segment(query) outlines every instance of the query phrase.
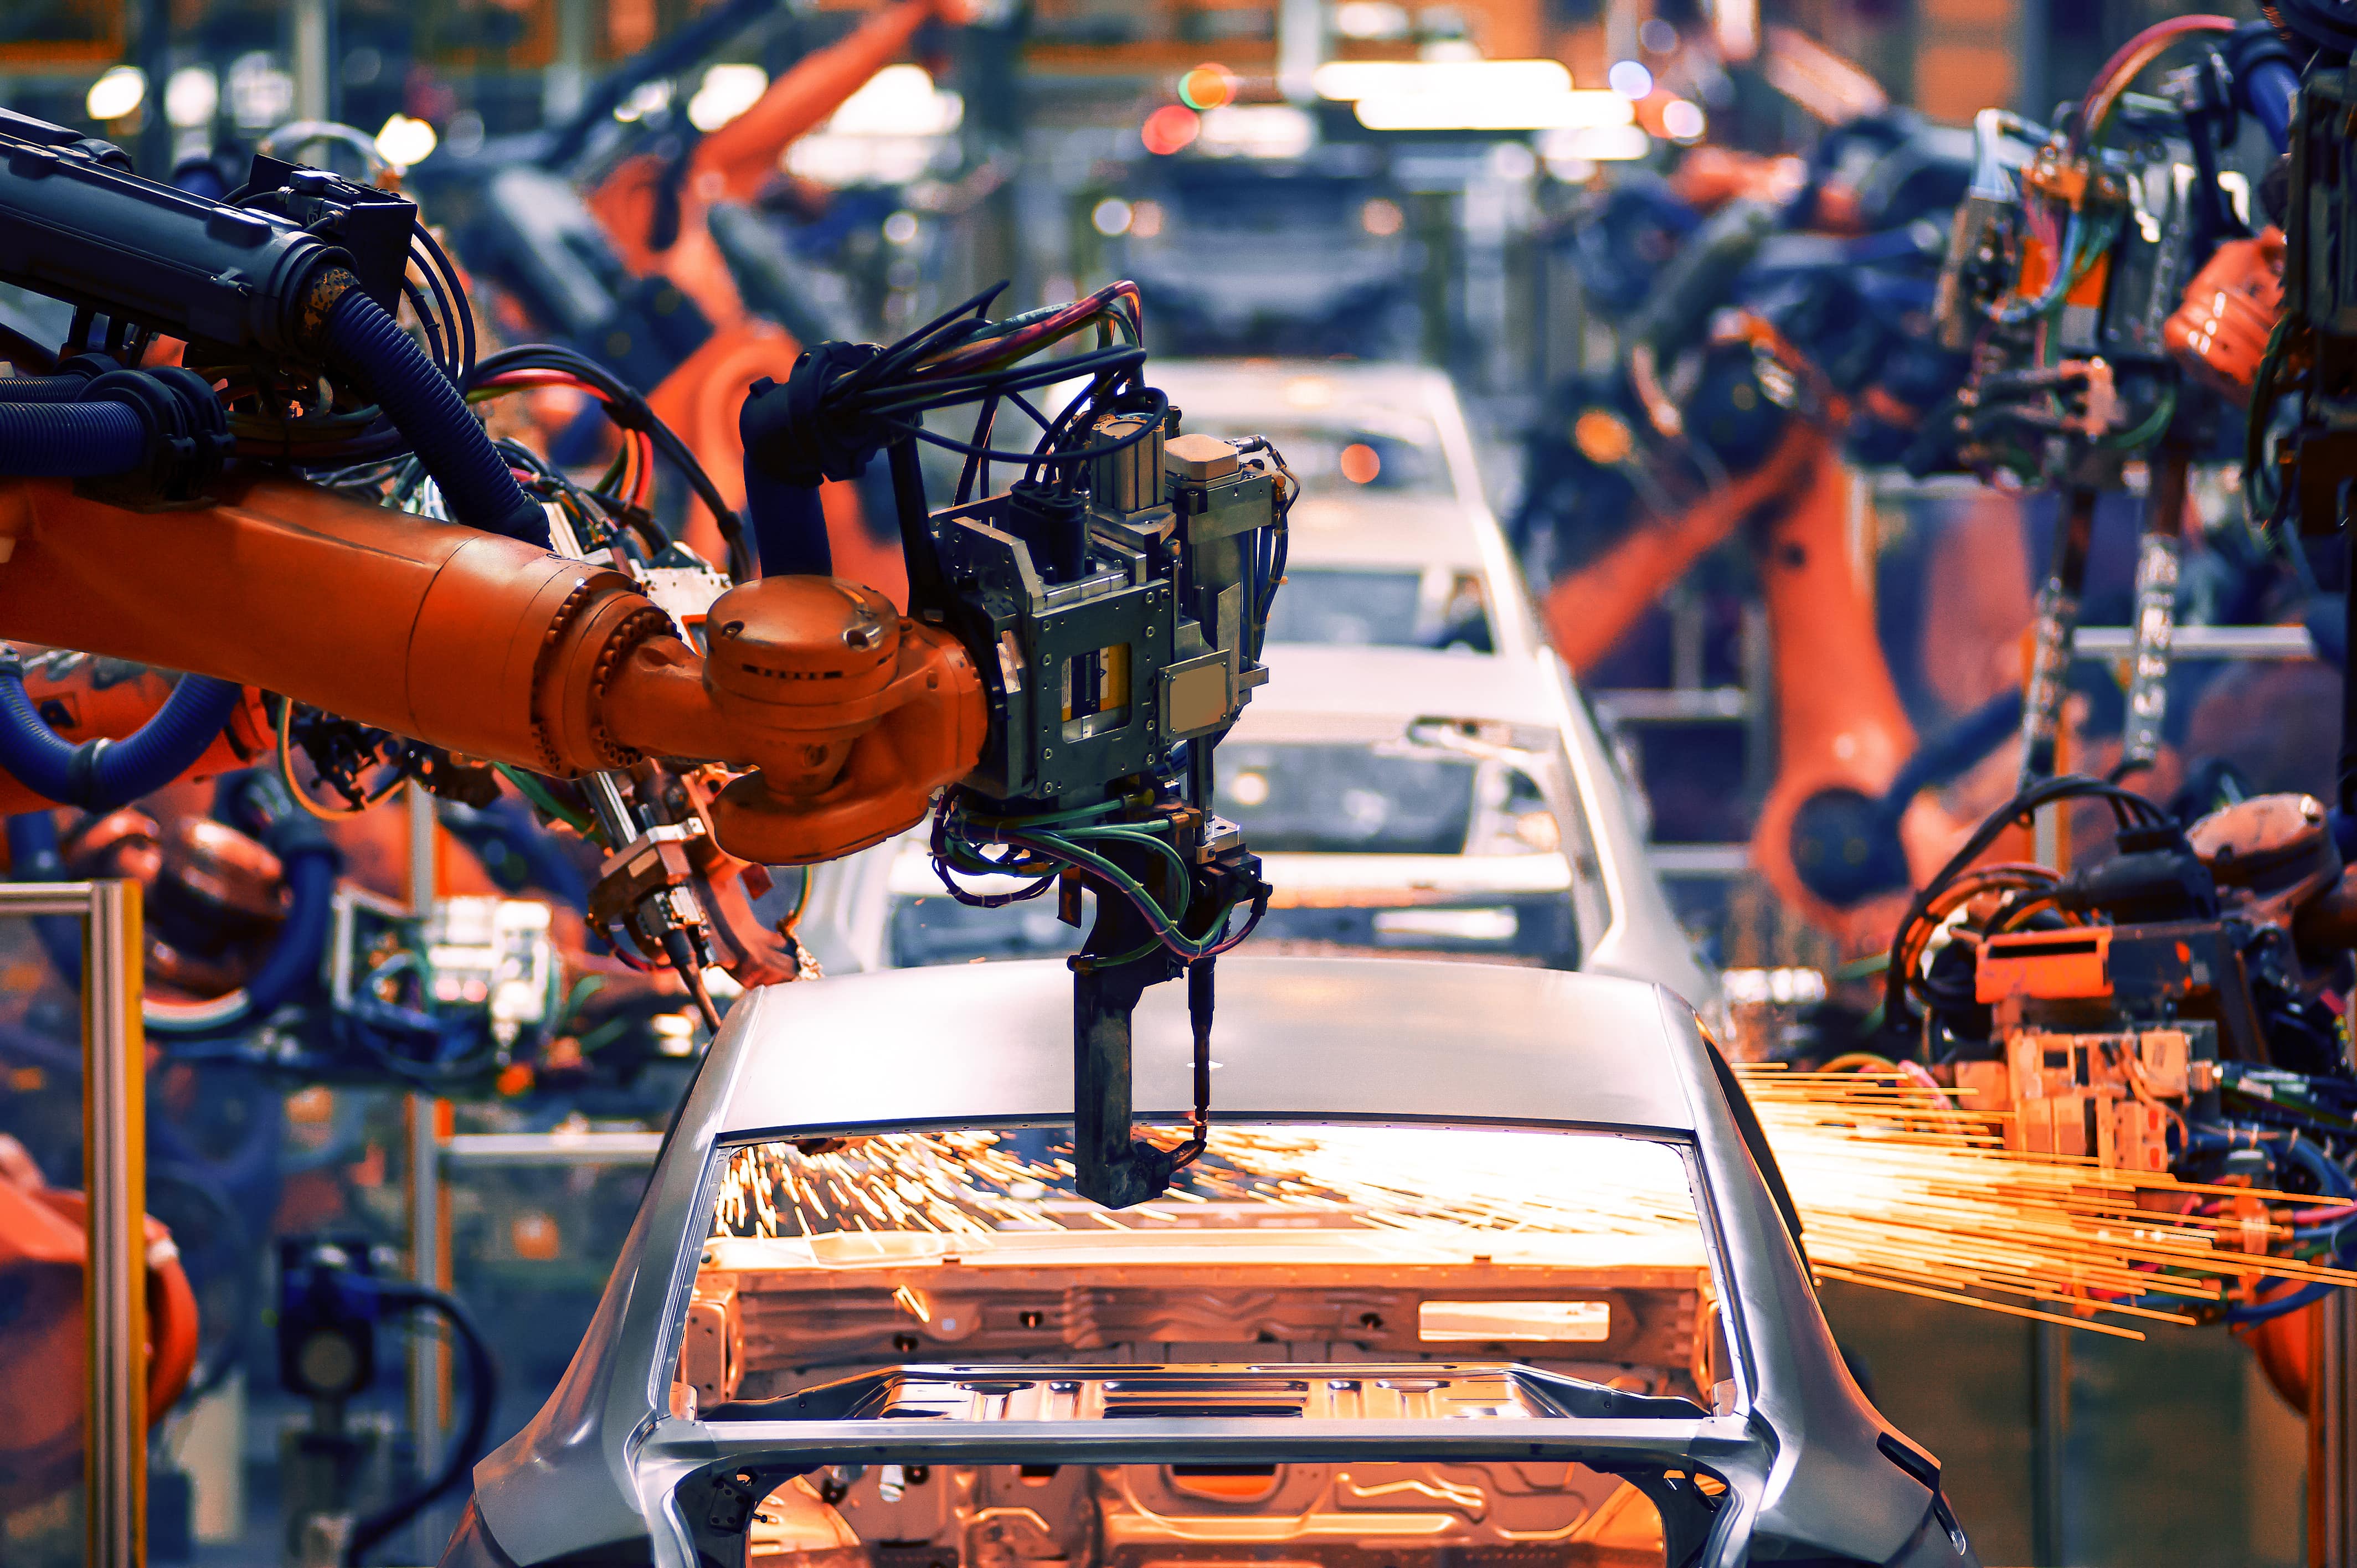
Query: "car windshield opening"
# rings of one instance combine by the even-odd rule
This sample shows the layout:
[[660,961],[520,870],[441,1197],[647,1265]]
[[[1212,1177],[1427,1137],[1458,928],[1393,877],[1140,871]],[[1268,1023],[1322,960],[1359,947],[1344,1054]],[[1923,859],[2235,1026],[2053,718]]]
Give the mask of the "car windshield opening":
[[1693,1385],[1706,1262],[1684,1157],[1675,1145],[1630,1135],[1433,1126],[1214,1123],[1209,1150],[1161,1200],[1120,1211],[1106,1211],[1073,1191],[1069,1128],[1011,1125],[751,1144],[717,1150],[716,1197],[695,1295],[729,1325],[725,1372],[700,1363],[691,1332],[686,1369],[707,1401],[775,1397],[851,1368],[934,1358],[1097,1357],[1148,1361],[1265,1359],[1270,1342],[1350,1360],[1497,1351],[1644,1371],[1640,1382]]
[[[1727,1403],[1727,1348],[1684,1149],[1652,1138],[1558,1130],[1214,1122],[1209,1152],[1162,1200],[1114,1213],[1072,1191],[1069,1128],[1006,1125],[754,1143],[716,1149],[716,1199],[690,1301],[673,1405],[711,1422],[891,1420],[928,1431],[1017,1421],[1119,1434],[1169,1431],[1128,1423],[1223,1419],[1444,1423],[1470,1438],[1505,1420],[1544,1438],[1542,1423],[1577,1419],[1694,1421]],[[930,1568],[956,1568],[1006,1553],[1144,1568],[1201,1563],[1206,1541],[1252,1560],[1362,1568],[1370,1550],[1429,1567],[1545,1545],[1550,1563],[1663,1563],[1659,1488],[1634,1466],[1604,1470],[1562,1456],[1508,1463],[1449,1455],[1442,1443],[1428,1458],[1366,1463],[1121,1463],[968,1464],[913,1452],[903,1465],[830,1466],[768,1490],[749,1530],[755,1558],[925,1550]]]
[[1496,650],[1491,618],[1480,578],[1471,572],[1393,568],[1351,568],[1296,565],[1286,573],[1285,587],[1273,605],[1266,638],[1269,642],[1456,650],[1484,654]]

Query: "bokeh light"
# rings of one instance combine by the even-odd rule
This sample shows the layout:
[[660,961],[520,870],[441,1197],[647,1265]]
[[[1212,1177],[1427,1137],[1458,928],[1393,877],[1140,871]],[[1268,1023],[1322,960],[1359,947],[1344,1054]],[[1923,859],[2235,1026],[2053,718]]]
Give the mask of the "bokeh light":
[[1236,75],[1224,65],[1211,61],[1194,68],[1182,74],[1178,86],[1178,95],[1186,106],[1199,112],[1224,106],[1235,101],[1238,85]]
[[1168,104],[1148,115],[1140,130],[1141,142],[1148,153],[1157,156],[1167,156],[1177,153],[1193,143],[1200,133],[1200,118],[1194,111],[1181,104]]

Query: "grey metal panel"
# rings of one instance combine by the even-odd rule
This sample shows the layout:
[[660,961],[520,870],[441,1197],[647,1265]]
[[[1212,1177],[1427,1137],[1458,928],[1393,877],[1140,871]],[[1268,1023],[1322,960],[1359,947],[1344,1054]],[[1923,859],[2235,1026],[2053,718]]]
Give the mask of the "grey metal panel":
[[1703,965],[1670,904],[1661,880],[1649,863],[1642,835],[1631,819],[1624,785],[1609,752],[1579,698],[1574,678],[1551,650],[1538,661],[1550,672],[1555,721],[1562,729],[1580,801],[1588,814],[1591,836],[1613,908],[1606,930],[1591,937],[1582,967],[1591,973],[1618,975],[1663,984],[1706,1016],[1717,1017],[1723,1011],[1724,1000],[1717,972]]
[[[1383,960],[1235,957],[1219,963],[1213,1112],[1271,1117],[1419,1119],[1608,1124],[1682,1132],[1692,1126],[1692,1112],[1663,1050],[1663,1025],[1651,985],[1549,971]],[[721,1122],[726,1132],[1064,1119],[1071,1115],[1071,976],[1061,962],[1034,961],[904,971],[770,988],[737,1038],[756,1062],[738,1080]],[[1140,1116],[1182,1118],[1191,1103],[1191,1048],[1182,984],[1149,989],[1135,1018],[1136,1103]]]

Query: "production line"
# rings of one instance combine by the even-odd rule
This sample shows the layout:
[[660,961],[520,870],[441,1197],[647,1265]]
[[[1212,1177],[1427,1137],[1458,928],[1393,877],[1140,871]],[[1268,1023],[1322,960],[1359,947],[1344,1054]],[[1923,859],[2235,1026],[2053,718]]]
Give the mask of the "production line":
[[[2287,0],[2260,16],[2015,16],[2056,50],[2052,81],[1943,80],[1934,23],[1738,1],[1431,10],[1286,2],[1207,38],[1193,14],[903,0],[870,7],[543,5],[555,44],[471,45],[454,96],[421,23],[397,110],[371,134],[386,18],[304,0],[282,58],[156,6],[0,43],[0,780],[12,936],[0,952],[0,1560],[922,1568],[2063,1563],[2181,1562],[2357,1563],[2357,596],[2348,558],[2357,9]],[[2234,1426],[2177,1440],[2244,1478],[2187,1489],[2088,1454],[2210,1376],[2241,1380]],[[1953,1414],[1999,1326],[2028,1396],[2005,1416]],[[97,60],[78,105],[17,68]],[[2073,1377],[2071,1343],[2103,1348],[2127,1394]]]

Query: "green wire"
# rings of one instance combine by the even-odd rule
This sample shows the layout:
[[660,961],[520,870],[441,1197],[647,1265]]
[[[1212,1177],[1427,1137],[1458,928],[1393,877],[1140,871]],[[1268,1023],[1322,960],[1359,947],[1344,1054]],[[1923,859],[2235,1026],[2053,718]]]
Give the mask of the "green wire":
[[2255,525],[2262,523],[2252,505],[2251,491],[2255,476],[2271,492],[2270,517],[2282,499],[2267,464],[2266,439],[2280,397],[2276,386],[2296,320],[2288,313],[2276,323],[2255,373],[2244,433],[2244,489],[2246,511]]
[[1059,840],[1092,839],[1096,840],[1116,840],[1138,844],[1157,851],[1170,869],[1179,886],[1185,887],[1189,880],[1189,869],[1184,860],[1171,844],[1160,837],[1123,826],[1068,829],[1054,835]]
[[547,816],[563,822],[586,837],[598,836],[596,825],[589,820],[562,804],[533,776],[505,764],[494,764],[497,771]]
[[[977,818],[960,812],[953,819],[956,834],[944,834],[943,858],[956,869],[976,875],[1036,875],[984,860],[966,831],[976,826],[994,832],[1011,832],[1030,842],[996,840],[1023,854],[1092,873],[1139,908],[1156,929],[1156,938],[1127,953],[1093,961],[1106,966],[1132,961],[1167,945],[1190,959],[1203,957],[1222,940],[1234,905],[1222,911],[1212,933],[1200,940],[1188,936],[1178,926],[1191,906],[1190,878],[1185,860],[1164,835],[1168,823],[1106,823],[1065,827],[1058,824],[1082,822],[1121,810],[1120,800],[1007,820]],[[1181,897],[1175,912],[1139,880],[1080,841],[1117,841],[1155,851],[1171,868]]]
[[1027,832],[1036,826],[1048,825],[1102,816],[1120,809],[1121,801],[1114,800],[1061,811],[1002,818],[984,817],[963,811],[957,813],[959,820],[990,829],[1011,828],[1019,832]]
[[[1177,929],[1177,920],[1184,916],[1183,907],[1178,916],[1172,916],[1150,892],[1117,866],[1079,845],[1059,843],[1056,847],[1070,854],[1075,862],[1099,874],[1145,908],[1150,908],[1162,921],[1157,935],[1189,959],[1205,956],[1222,938],[1217,933],[1198,940]],[[1223,931],[1226,918],[1225,911],[1217,925]]]
[[2130,449],[2141,446],[2161,435],[2173,418],[2178,400],[2177,389],[2173,385],[2165,388],[2153,411],[2145,420],[2130,429],[2097,439],[2095,445],[2105,449]]

